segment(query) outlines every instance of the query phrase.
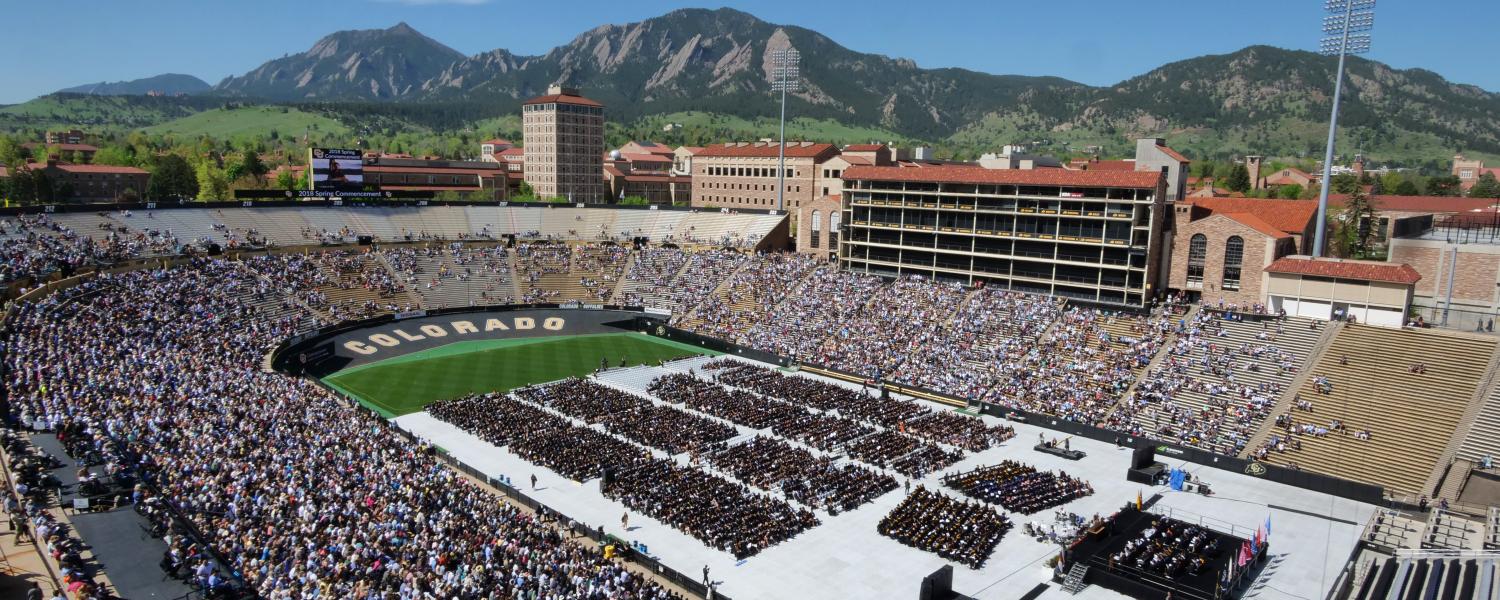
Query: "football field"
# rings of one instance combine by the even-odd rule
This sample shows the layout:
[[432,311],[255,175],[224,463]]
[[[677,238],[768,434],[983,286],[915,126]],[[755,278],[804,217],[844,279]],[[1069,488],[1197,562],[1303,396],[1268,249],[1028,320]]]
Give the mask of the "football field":
[[337,372],[323,379],[325,383],[357,399],[388,417],[419,411],[430,402],[481,392],[505,391],[522,386],[590,374],[606,359],[611,367],[618,367],[623,358],[627,365],[650,364],[686,356],[718,353],[638,333],[613,333],[591,335],[460,342]]

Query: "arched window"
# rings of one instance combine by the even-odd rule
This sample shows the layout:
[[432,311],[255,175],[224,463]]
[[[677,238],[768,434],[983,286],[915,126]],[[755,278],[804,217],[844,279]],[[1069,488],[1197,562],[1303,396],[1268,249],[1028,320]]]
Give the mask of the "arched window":
[[1240,236],[1231,236],[1226,241],[1224,260],[1222,290],[1239,290],[1241,273],[1243,259],[1244,241]]
[[1187,264],[1187,283],[1191,286],[1201,287],[1203,282],[1204,270],[1206,255],[1207,239],[1205,234],[1194,234],[1190,240]]
[[829,245],[830,250],[837,249],[839,242],[839,236],[842,214],[840,211],[835,211],[830,214],[829,223]]
[[810,244],[811,248],[819,248],[820,244],[822,219],[821,211],[815,210],[812,213],[810,233]]

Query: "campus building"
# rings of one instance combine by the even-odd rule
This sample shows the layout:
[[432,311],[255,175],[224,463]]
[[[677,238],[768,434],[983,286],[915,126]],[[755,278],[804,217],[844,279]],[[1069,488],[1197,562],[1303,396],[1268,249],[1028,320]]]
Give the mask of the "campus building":
[[604,176],[611,198],[616,201],[633,197],[643,198],[652,204],[672,205],[676,204],[685,205],[691,203],[691,174],[679,174],[673,169],[678,154],[671,148],[651,141],[633,141],[609,153],[605,161]]
[[1315,235],[1317,202],[1309,200],[1280,200],[1191,197],[1172,206],[1174,223],[1169,282],[1169,289],[1187,293],[1189,298],[1209,304],[1226,304],[1246,307],[1264,302],[1264,268],[1282,257],[1310,251]]
[[72,164],[50,158],[44,163],[30,163],[28,167],[44,175],[55,196],[61,199],[84,202],[116,201],[133,195],[138,198],[144,195],[150,176],[148,171],[134,167],[106,165]]
[[1158,291],[1168,184],[1168,173],[1151,167],[1142,170],[988,169],[976,166],[947,165],[922,167],[858,166],[844,170],[839,260],[844,269],[893,276],[912,274],[1101,303],[1142,306]]
[[[364,158],[364,183],[383,191],[402,192],[430,192],[434,195],[458,192],[466,200],[503,201],[511,197],[515,191],[513,182],[519,181],[508,169],[506,164],[489,161],[466,161],[416,158],[402,154],[368,153]],[[282,170],[290,170],[294,178],[300,178],[305,167],[300,165],[280,167],[265,176],[268,182],[274,182]]]
[[578,89],[550,86],[546,95],[527,100],[522,107],[523,119],[524,181],[530,185],[538,198],[564,197],[574,202],[598,203],[608,201],[603,177],[604,127],[604,108],[601,103],[581,96]]
[[1488,174],[1500,177],[1500,167],[1486,167],[1483,161],[1478,159],[1468,159],[1461,154],[1454,156],[1451,174],[1457,177],[1460,182],[1460,188],[1466,192],[1476,184],[1483,175]]
[[[692,206],[734,209],[777,209],[777,186],[781,182],[778,171],[780,147],[778,143],[761,141],[728,143],[708,146],[691,155],[692,175]],[[837,193],[829,178],[820,173],[825,163],[839,156],[840,152],[834,144],[806,142],[787,142],[785,149],[784,210],[795,213],[800,206],[826,194],[819,194],[823,186],[830,188],[830,193]]]

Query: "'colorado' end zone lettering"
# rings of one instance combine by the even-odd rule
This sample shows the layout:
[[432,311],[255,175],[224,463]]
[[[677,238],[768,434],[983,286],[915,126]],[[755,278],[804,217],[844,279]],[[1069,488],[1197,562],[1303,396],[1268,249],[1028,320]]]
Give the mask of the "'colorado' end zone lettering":
[[[507,332],[536,330],[539,325],[536,318],[523,316],[507,317],[498,316],[482,319],[460,318],[439,322],[429,322],[418,325],[398,322],[389,328],[370,334],[363,340],[348,340],[342,344],[345,349],[360,355],[368,356],[376,354],[387,348],[395,348],[404,343],[449,337],[463,337],[478,334],[480,338],[489,339],[505,337]],[[547,331],[560,332],[566,328],[567,322],[563,317],[553,316],[541,319],[540,328]]]

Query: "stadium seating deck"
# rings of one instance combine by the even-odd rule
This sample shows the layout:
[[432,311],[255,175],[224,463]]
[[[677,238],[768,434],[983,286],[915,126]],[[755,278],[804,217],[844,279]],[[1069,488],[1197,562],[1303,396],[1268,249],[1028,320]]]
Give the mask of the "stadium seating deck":
[[1456,457],[1478,464],[1486,457],[1500,461],[1500,386],[1492,382],[1490,391],[1487,395],[1484,404],[1467,431]]
[[1310,357],[1322,331],[1311,329],[1309,319],[1246,321],[1221,318],[1219,313],[1205,311],[1191,332],[1178,334],[1176,345],[1167,349],[1167,356],[1148,374],[1144,374],[1131,397],[1120,408],[1145,435],[1231,455],[1238,453],[1260,427]]
[[773,306],[787,298],[789,293],[814,271],[815,261],[806,255],[764,254],[752,258],[700,305],[692,317],[680,326],[702,334],[725,339],[737,339],[768,314]]
[[[1378,485],[1413,496],[1430,492],[1425,486],[1453,436],[1488,369],[1497,346],[1494,340],[1475,336],[1408,329],[1399,330],[1351,324],[1335,337],[1298,393],[1312,410],[1294,409],[1289,426],[1300,430],[1283,451],[1269,452],[1268,461]],[[1417,366],[1426,367],[1423,373],[1412,372]]]

